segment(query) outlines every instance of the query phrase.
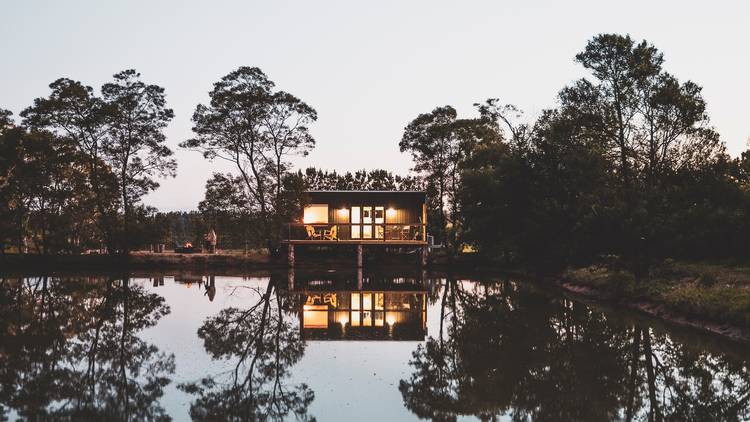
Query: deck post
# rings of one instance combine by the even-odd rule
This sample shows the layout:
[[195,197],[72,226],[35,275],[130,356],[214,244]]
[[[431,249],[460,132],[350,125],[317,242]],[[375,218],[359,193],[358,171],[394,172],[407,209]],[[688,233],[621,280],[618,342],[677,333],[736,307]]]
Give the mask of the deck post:
[[295,273],[294,268],[289,268],[288,271],[288,291],[293,291],[295,287]]
[[426,245],[421,248],[421,258],[420,262],[423,267],[427,265],[428,251],[428,245],[427,247]]
[[363,264],[363,245],[359,244],[358,246],[357,244],[357,266],[358,268],[362,268]]
[[288,245],[288,266],[293,267],[295,263],[295,257],[294,244],[290,243]]
[[361,267],[357,269],[357,288],[358,290],[362,290],[363,286],[363,271]]

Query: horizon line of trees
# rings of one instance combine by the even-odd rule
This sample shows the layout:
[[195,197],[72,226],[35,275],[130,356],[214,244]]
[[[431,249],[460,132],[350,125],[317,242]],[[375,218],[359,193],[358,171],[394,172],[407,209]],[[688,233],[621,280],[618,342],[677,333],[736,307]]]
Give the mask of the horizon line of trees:
[[381,169],[341,173],[312,168],[295,171],[289,159],[308,155],[316,143],[308,128],[318,119],[315,109],[292,94],[279,89],[259,68],[242,66],[219,79],[209,93],[210,103],[197,105],[192,117],[194,136],[180,143],[181,148],[200,152],[206,159],[228,161],[235,170],[210,176],[198,213],[159,213],[141,203],[142,196],[158,187],[157,177],[174,176],[177,167],[162,132],[174,115],[166,105],[163,87],[143,83],[135,70],[120,71],[99,93],[77,81],[62,78],[50,84],[51,94],[21,112],[22,124],[14,125],[9,111],[0,112],[0,186],[1,242],[22,251],[31,243],[37,253],[76,252],[101,245],[122,252],[153,242],[200,241],[201,231],[215,226],[228,246],[278,249],[287,223],[299,215],[306,189],[426,190],[429,204],[428,230],[455,254],[469,245],[488,257],[512,264],[553,267],[591,262],[610,256],[640,275],[646,273],[653,263],[667,257],[708,258],[746,258],[744,240],[750,232],[750,153],[731,158],[709,120],[699,84],[681,80],[664,70],[664,55],[650,43],[611,33],[593,37],[575,59],[590,74],[560,89],[557,107],[545,111],[534,121],[526,121],[521,110],[494,98],[475,104],[477,116],[463,117],[449,104],[419,115],[406,126],[398,147],[414,159],[413,175],[402,176]]
[[21,112],[22,122],[17,126],[8,110],[0,110],[0,248],[4,252],[6,245],[13,245],[19,253],[29,250],[40,254],[77,252],[92,248],[127,253],[149,229],[147,219],[155,210],[141,204],[142,197],[159,186],[156,177],[175,176],[176,168],[173,152],[165,143],[164,130],[175,114],[167,106],[163,87],[142,82],[139,72],[129,69],[118,73],[96,93],[92,87],[67,78],[61,78],[50,84],[50,96],[35,99],[32,105]]
[[691,81],[682,82],[664,69],[664,55],[650,43],[615,34],[601,34],[593,37],[574,59],[590,74],[564,87],[558,94],[558,107],[542,112],[537,121],[525,122],[521,111],[513,105],[504,105],[496,98],[475,105],[479,117],[461,118],[452,106],[442,106],[418,116],[406,128],[399,147],[413,156],[415,172],[424,179],[431,203],[433,232],[455,251],[469,244],[487,256],[507,263],[555,268],[617,258],[613,261],[642,276],[657,262],[668,257],[699,259],[748,257],[746,241],[750,232],[750,154],[747,150],[739,158],[731,158],[709,120],[700,86]]

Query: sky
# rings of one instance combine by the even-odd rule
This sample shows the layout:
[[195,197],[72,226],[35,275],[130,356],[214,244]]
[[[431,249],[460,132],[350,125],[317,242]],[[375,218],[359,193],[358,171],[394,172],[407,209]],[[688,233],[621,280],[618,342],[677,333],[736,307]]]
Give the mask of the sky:
[[600,33],[619,33],[650,41],[665,54],[665,69],[684,81],[690,79],[702,86],[712,124],[718,130],[732,156],[744,152],[750,133],[750,24],[750,1],[570,1],[548,0],[508,1],[241,1],[24,1],[0,3],[0,106],[17,114],[38,97],[49,95],[49,83],[64,76],[98,88],[120,70],[135,68],[146,82],[163,86],[175,117],[166,131],[169,146],[176,150],[177,178],[162,180],[160,188],[143,201],[162,210],[192,210],[203,197],[205,182],[213,172],[231,170],[223,163],[206,161],[198,152],[179,150],[178,143],[191,137],[191,115],[197,104],[206,102],[213,83],[240,66],[258,66],[280,89],[292,93],[318,110],[318,120],[310,129],[318,144],[307,157],[294,159],[296,168],[316,167],[340,171],[382,168],[406,175],[411,167],[410,156],[399,152],[398,145],[404,127],[416,116],[443,105],[452,105],[464,116],[474,115],[473,104],[492,97],[519,106],[530,120],[555,104],[558,90],[586,73],[573,59],[591,37]]

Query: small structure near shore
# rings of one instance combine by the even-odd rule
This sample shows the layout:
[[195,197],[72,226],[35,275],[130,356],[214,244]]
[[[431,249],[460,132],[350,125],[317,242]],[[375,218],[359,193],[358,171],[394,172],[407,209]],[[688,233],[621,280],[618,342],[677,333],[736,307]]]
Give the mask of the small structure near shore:
[[421,191],[308,191],[309,204],[305,205],[303,212],[298,221],[289,223],[287,239],[283,242],[288,245],[288,261],[290,266],[294,266],[296,246],[311,245],[329,246],[336,245],[350,245],[357,247],[357,266],[362,268],[364,247],[385,247],[390,246],[419,249],[420,253],[420,264],[426,265],[428,248],[426,227],[427,213],[425,192]]

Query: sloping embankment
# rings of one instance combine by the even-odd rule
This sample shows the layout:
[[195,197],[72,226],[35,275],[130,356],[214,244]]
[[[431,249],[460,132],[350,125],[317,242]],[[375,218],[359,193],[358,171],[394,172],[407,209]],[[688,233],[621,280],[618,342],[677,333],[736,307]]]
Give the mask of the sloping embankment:
[[636,281],[630,274],[597,266],[568,271],[556,284],[570,293],[632,309],[675,324],[696,329],[745,343],[750,344],[750,276],[744,267],[713,264],[681,263],[670,262],[655,269],[647,279]]

